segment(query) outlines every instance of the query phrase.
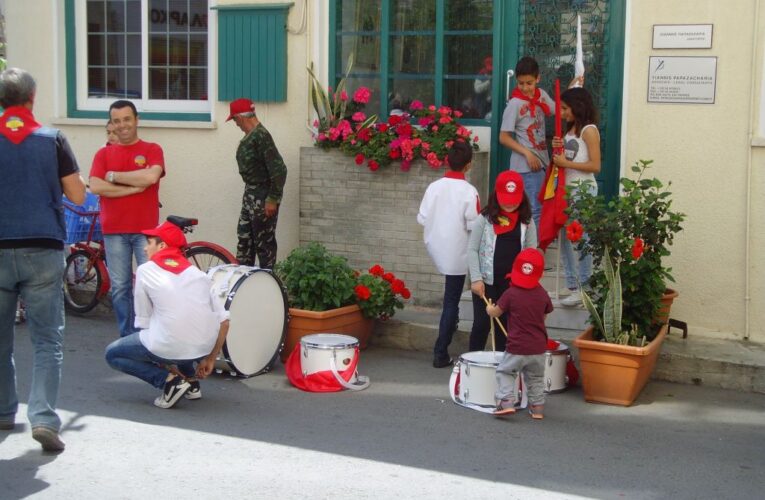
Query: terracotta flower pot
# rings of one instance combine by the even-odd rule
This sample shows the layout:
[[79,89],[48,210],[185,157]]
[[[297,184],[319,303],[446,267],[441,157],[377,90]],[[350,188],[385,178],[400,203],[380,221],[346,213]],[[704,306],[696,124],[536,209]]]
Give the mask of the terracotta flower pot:
[[588,328],[574,340],[574,344],[579,350],[579,358],[584,396],[586,401],[628,406],[634,402],[653,372],[668,326],[664,324],[656,338],[644,347],[627,346],[596,341],[592,338],[593,327]]
[[676,290],[667,288],[662,296],[661,301],[661,305],[658,311],[657,310],[655,321],[659,324],[664,324],[668,323],[671,307],[674,300],[679,294]]
[[374,326],[374,320],[365,318],[357,304],[321,312],[311,311],[293,308],[289,309],[290,318],[288,324],[284,347],[281,353],[281,359],[284,363],[294,348],[303,336],[318,333],[337,333],[350,335],[358,339],[362,350],[366,348]]

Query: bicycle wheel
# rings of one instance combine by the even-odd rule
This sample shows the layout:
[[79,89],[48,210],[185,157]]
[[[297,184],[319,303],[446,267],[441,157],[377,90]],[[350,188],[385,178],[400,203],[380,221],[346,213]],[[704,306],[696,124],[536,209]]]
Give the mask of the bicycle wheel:
[[98,304],[100,299],[99,294],[103,279],[95,256],[84,250],[76,250],[67,257],[64,278],[64,289],[65,305],[68,310],[81,314],[90,311]]
[[185,254],[188,260],[195,266],[206,273],[210,268],[231,263],[231,260],[224,254],[212,248],[205,246],[194,246],[187,249]]

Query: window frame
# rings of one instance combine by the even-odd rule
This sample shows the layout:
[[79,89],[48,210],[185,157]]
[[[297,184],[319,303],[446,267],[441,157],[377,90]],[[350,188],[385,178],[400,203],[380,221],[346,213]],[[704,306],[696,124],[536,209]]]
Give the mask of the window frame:
[[[67,116],[71,118],[108,118],[108,107],[116,98],[91,98],[87,96],[87,23],[85,2],[73,0],[65,0],[65,8],[66,88]],[[213,58],[217,51],[215,23],[217,22],[215,11],[210,9],[208,3],[207,60],[207,100],[203,101],[130,99],[136,106],[142,119],[146,120],[210,122],[214,101],[215,80]],[[147,13],[149,6],[148,0],[140,0],[142,16],[141,23],[142,51],[142,88],[148,89],[148,46],[149,30]]]
[[[446,0],[436,0],[436,23],[433,30],[410,31],[391,31],[391,0],[381,0],[380,41],[380,72],[373,75],[379,78],[380,84],[379,92],[381,97],[379,116],[383,119],[388,117],[390,111],[387,100],[382,97],[388,95],[389,80],[401,77],[398,73],[391,73],[389,66],[389,49],[392,37],[406,35],[418,35],[435,36],[434,91],[435,102],[426,104],[442,105],[446,80],[476,79],[474,74],[460,75],[446,73],[445,66],[445,45],[447,36],[460,35],[487,35],[492,37],[492,54],[496,59],[497,11],[493,13],[492,28],[487,30],[446,30]],[[338,3],[343,0],[331,0],[329,9],[328,78],[330,86],[335,87],[342,75],[338,73],[344,71],[344,65],[338,65],[338,36],[343,35],[361,35],[370,33],[363,31],[357,32],[339,30],[337,25],[338,17]],[[491,126],[491,118],[461,118],[459,123],[472,126]],[[497,75],[493,72],[491,80],[496,80]],[[492,94],[496,83],[492,81]],[[414,80],[419,78],[406,78]]]

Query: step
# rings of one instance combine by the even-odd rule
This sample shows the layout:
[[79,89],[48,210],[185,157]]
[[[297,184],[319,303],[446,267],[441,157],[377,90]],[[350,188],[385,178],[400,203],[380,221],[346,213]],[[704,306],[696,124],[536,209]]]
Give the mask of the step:
[[[664,343],[653,377],[658,380],[722,388],[748,392],[765,393],[765,344],[739,340],[719,339],[702,336],[694,337],[692,331],[685,340],[677,329],[671,329]],[[384,322],[377,322],[371,345],[407,350],[431,352],[438,334],[439,309],[411,306],[398,312],[394,318]],[[468,344],[471,321],[461,320],[450,347],[450,353],[455,356],[468,351]],[[572,357],[578,362],[578,351],[573,345],[573,339],[582,331],[574,328],[559,328],[548,325],[548,337],[566,343],[571,349]]]

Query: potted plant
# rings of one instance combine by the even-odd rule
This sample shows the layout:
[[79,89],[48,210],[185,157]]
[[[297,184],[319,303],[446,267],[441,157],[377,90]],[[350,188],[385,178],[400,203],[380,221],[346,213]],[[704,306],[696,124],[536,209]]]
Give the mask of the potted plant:
[[274,270],[285,285],[290,305],[287,331],[284,348],[281,355],[284,362],[303,336],[315,333],[344,333],[358,338],[362,349],[366,348],[376,319],[387,319],[395,314],[395,309],[403,307],[402,299],[408,299],[411,294],[403,282],[377,264],[362,274],[351,269],[345,258],[332,254],[320,243],[311,243],[293,250],[286,259],[278,263]]
[[[678,295],[666,287],[666,281],[673,281],[670,268],[661,261],[667,256],[675,234],[680,231],[685,215],[672,210],[671,194],[658,178],[643,177],[653,161],[639,160],[630,169],[637,175],[635,179],[621,178],[622,195],[608,201],[603,195],[593,195],[581,188],[571,197],[568,211],[571,222],[566,235],[573,241],[578,241],[578,250],[591,253],[596,269],[588,283],[590,292],[583,293],[583,300],[590,313],[591,326],[574,341],[580,352],[582,382],[586,400],[625,405],[631,405],[652,373],[667,327],[669,308],[661,299]],[[583,231],[589,237],[580,238]]]

